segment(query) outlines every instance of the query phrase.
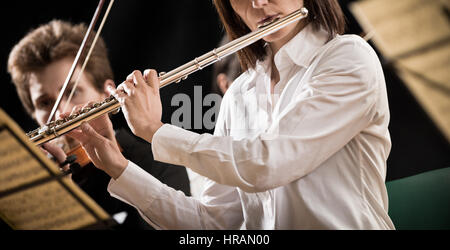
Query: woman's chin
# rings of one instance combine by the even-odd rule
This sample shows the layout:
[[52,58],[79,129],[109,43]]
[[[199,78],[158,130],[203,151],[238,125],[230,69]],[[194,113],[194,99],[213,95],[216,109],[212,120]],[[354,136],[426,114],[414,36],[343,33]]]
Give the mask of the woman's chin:
[[275,42],[283,38],[284,36],[283,32],[279,31],[264,37],[263,40],[269,43]]
[[290,32],[283,30],[279,30],[281,31],[278,31],[265,37],[264,36],[264,41],[271,43],[284,40],[285,37],[289,35]]
[[294,37],[303,27],[301,26],[296,26],[299,24],[295,23],[297,24],[292,24],[278,31],[263,38],[266,42],[270,43],[279,42],[285,43]]

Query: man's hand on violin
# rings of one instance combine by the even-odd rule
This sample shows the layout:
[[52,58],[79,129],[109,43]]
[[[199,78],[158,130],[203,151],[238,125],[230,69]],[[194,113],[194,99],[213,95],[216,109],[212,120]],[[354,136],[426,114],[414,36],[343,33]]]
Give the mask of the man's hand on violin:
[[[52,159],[59,164],[63,164],[67,157],[66,153],[59,147],[51,142],[46,142],[48,143],[43,144],[41,148],[44,152],[45,153],[49,155]],[[59,167],[62,169],[60,170],[67,171],[69,170],[69,164],[65,164]]]
[[107,90],[120,102],[122,110],[129,126],[133,133],[151,143],[154,133],[164,124],[161,122],[162,112],[162,107],[159,90],[160,84],[156,70],[146,70],[143,75],[140,71],[136,70],[127,77],[126,81],[119,85],[117,89],[111,87]]
[[[112,86],[107,90],[121,103],[121,107],[128,124],[133,133],[151,143],[154,133],[164,124],[161,122],[162,110],[162,106],[159,93],[159,80],[155,70],[145,70],[144,75],[139,71],[135,71],[127,77],[127,80],[120,84],[116,90]],[[128,165],[128,161],[121,153],[114,136],[111,122],[107,116],[102,116],[88,123],[84,123],[78,128],[71,131],[67,135],[79,141],[96,167],[104,171],[113,178],[117,179],[122,173]],[[78,112],[81,107],[75,107],[72,112]],[[71,114],[62,114],[63,117]]]
[[[64,164],[67,159],[67,155],[62,148],[53,142],[48,142],[42,145],[41,149],[52,158],[60,165],[61,170],[65,171],[69,171],[69,164]],[[108,117],[109,116],[102,116],[94,120],[89,123],[92,127],[98,134],[111,141],[117,143],[115,138],[112,124]],[[65,113],[61,114],[57,113],[57,119],[61,119],[77,113],[82,109],[92,105],[93,101],[81,107],[76,105],[70,113]],[[71,150],[74,145],[63,139],[64,143],[68,148],[65,150]],[[74,137],[69,135],[72,139]]]

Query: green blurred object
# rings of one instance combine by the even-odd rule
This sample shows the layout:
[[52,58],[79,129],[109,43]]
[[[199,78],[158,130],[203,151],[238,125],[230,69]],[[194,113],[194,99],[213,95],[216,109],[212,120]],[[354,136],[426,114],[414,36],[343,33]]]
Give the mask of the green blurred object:
[[450,167],[435,170],[400,179],[388,182],[386,184],[389,197],[389,214],[396,228],[400,230],[431,229],[450,229]]

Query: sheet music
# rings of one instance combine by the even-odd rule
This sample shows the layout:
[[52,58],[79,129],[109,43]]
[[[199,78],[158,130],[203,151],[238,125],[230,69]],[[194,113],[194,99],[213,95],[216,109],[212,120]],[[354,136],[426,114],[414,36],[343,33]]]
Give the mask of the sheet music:
[[417,98],[420,103],[435,122],[437,126],[443,133],[449,142],[450,140],[450,73],[449,69],[450,61],[450,43],[446,45],[426,52],[419,55],[409,57],[398,61],[395,65],[401,78],[405,82],[409,89]]
[[445,1],[440,0],[397,0],[393,1],[389,0],[365,0],[352,3],[350,9],[366,33],[375,32],[373,39],[378,49],[380,49],[385,57],[392,58],[400,56],[411,51],[431,46],[437,41],[441,41],[450,38],[450,29],[443,7]]
[[0,199],[0,210],[6,222],[14,228],[23,229],[37,229],[42,230],[71,229],[78,228],[92,224],[96,222],[95,217],[90,214],[77,200],[64,189],[58,181],[53,181],[42,185],[12,194]]
[[447,96],[450,92],[450,72],[449,68],[450,64],[450,42],[436,47],[432,49],[401,59],[397,61],[400,67],[405,67],[421,74],[425,77],[431,80],[441,88],[443,92],[447,93]]
[[386,0],[362,0],[351,4],[352,12],[366,33],[374,32],[373,42],[385,58],[394,65],[400,77],[414,95],[446,137],[450,142],[450,73],[449,69],[450,61],[450,25],[448,21],[448,13],[450,6],[450,0],[398,0],[394,1]]
[[49,172],[42,168],[40,164],[17,140],[9,130],[5,129],[0,132],[0,192],[46,177],[50,176]]
[[21,129],[0,109],[0,218],[8,224],[11,228],[25,230],[31,229],[40,230],[76,229],[103,223],[111,217],[86,194],[68,177],[63,176],[56,165],[45,156],[41,150],[32,144]]

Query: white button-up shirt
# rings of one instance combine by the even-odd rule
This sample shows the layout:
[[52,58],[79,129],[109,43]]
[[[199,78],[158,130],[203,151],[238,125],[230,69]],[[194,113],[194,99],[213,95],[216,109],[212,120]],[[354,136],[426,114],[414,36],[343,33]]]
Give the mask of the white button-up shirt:
[[330,41],[325,30],[316,31],[309,25],[280,49],[274,59],[281,79],[270,94],[270,59],[258,62],[256,68],[248,71],[235,80],[223,99],[214,134],[198,134],[167,124],[161,127],[153,137],[152,150],[156,160],[184,166],[207,178],[200,198],[187,197],[163,184],[131,162],[119,178],[110,182],[109,190],[112,195],[135,206],[153,227],[165,229],[395,229],[388,215],[388,198],[385,184],[386,162],[391,146],[388,129],[389,113],[386,89],[382,68],[375,52],[363,39],[354,35],[338,36]]

